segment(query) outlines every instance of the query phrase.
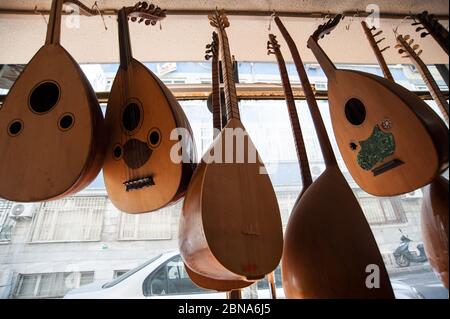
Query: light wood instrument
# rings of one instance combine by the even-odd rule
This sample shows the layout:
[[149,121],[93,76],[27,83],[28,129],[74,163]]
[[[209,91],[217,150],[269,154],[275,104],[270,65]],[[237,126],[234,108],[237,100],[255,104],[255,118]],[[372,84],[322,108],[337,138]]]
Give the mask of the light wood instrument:
[[[326,168],[322,175],[311,184],[293,209],[285,233],[285,242],[282,263],[283,287],[287,298],[394,298],[389,278],[376,242],[362,210],[352,191],[339,168],[316,101],[299,53],[293,40],[279,18],[275,16],[275,21],[289,47],[305,93],[325,162]],[[367,275],[366,268],[369,264],[378,266],[379,288],[369,288],[366,284]]]
[[396,47],[403,56],[403,57],[407,58],[409,57],[421,75],[430,93],[440,110],[447,124],[449,124],[449,105],[446,99],[440,90],[438,85],[434,79],[427,66],[422,60],[420,56],[423,51],[418,44],[414,44],[414,40],[408,35],[397,35],[397,41],[398,43]]
[[[212,70],[212,102],[213,120],[214,138],[217,137],[222,129],[222,121],[220,91],[220,79],[219,72],[220,68],[219,64],[219,40],[217,32],[213,32],[213,38],[211,44],[208,44],[206,48],[207,49],[205,57],[207,60],[211,60]],[[218,280],[203,276],[194,272],[185,263],[185,268],[189,276],[194,283],[201,288],[224,292],[228,292],[227,297],[230,299],[240,299],[241,294],[236,292],[238,290],[247,287],[252,284],[252,282],[239,280]]]
[[63,0],[53,0],[45,44],[30,61],[11,89],[0,111],[0,146],[3,155],[0,161],[0,197],[16,202],[33,202],[50,200],[74,193],[84,188],[98,175],[103,161],[104,147],[104,126],[102,113],[90,83],[72,56],[60,45],[61,19]]
[[[213,279],[255,281],[261,279],[276,268],[281,258],[283,244],[282,225],[277,200],[272,185],[254,145],[241,122],[232,67],[232,62],[226,29],[230,25],[223,11],[217,12],[209,17],[211,25],[217,29],[221,45],[221,58],[224,66],[223,71],[228,123],[203,157],[195,172],[187,191],[180,220],[179,245],[182,257],[190,269],[203,276]],[[214,161],[207,160],[212,151],[216,152]]]
[[421,34],[421,39],[431,35],[446,53],[449,54],[449,47],[450,43],[449,38],[449,31],[441,24],[439,22],[435,15],[427,13],[429,11],[425,11],[420,14],[414,16],[414,21],[413,26],[417,26],[416,31]]
[[[424,195],[421,208],[421,227],[425,250],[431,265],[440,278],[444,285],[448,288],[448,227],[449,205],[449,192],[448,180],[441,176],[437,176],[430,185],[424,186],[423,191]],[[442,98],[442,94],[427,68],[419,57],[420,51],[416,53],[419,48],[417,45],[411,47],[412,42],[409,37],[398,36],[398,44],[395,46],[399,49],[399,53],[411,57],[420,71],[432,94],[440,108],[448,123],[448,106],[444,107],[447,102]],[[375,53],[386,78],[393,80],[392,76],[388,77],[390,73],[385,60],[373,36],[372,31],[378,32],[373,29],[369,29],[366,24],[362,22],[363,27]]]
[[406,193],[427,185],[448,167],[448,131],[445,125],[435,112],[430,109],[426,103],[405,88],[393,82],[378,76],[358,71],[337,69],[319,45],[317,41],[333,30],[341,19],[340,14],[322,26],[308,39],[308,46],[313,52],[328,78],[328,91],[331,117],[337,142],[344,161],[355,182],[365,191],[375,196],[392,196]]
[[[149,69],[132,57],[128,20],[142,22],[146,25],[154,25],[165,16],[165,11],[154,5],[141,2],[135,6],[123,8],[118,13],[120,52],[120,66],[112,87],[106,114],[106,122],[109,139],[103,171],[107,192],[114,205],[125,213],[142,213],[154,211],[173,203],[183,196],[194,170],[195,148],[191,138],[183,137],[180,141],[171,139],[171,135],[175,128],[179,130],[176,136],[180,136],[182,129],[192,137],[192,131],[183,110],[167,87]],[[178,144],[183,155],[183,162],[177,162],[171,158],[171,151]]]
[[449,181],[441,176],[423,189],[424,194],[421,211],[421,228],[425,251],[430,264],[446,288],[449,289]]

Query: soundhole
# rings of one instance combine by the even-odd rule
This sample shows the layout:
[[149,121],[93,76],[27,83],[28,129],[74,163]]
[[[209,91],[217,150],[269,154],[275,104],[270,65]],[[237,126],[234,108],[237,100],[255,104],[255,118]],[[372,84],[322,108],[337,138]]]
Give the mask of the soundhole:
[[159,130],[155,128],[150,131],[148,138],[149,145],[154,148],[158,146],[161,142],[161,134]]
[[356,125],[360,125],[365,121],[366,115],[366,110],[364,105],[359,99],[353,98],[346,103],[345,108],[345,114],[347,119],[351,124]]
[[122,156],[123,153],[122,148],[120,145],[116,145],[113,150],[113,157],[117,160],[119,160]]
[[66,131],[73,127],[74,122],[74,118],[72,114],[66,114],[62,116],[59,121],[59,128],[64,131]]
[[350,149],[354,151],[357,150],[357,146],[358,147],[356,143],[352,142],[350,144]]
[[135,103],[129,103],[125,108],[122,115],[122,120],[123,126],[127,132],[132,132],[137,129],[140,123],[141,115],[141,113],[139,105]]
[[18,120],[14,120],[16,121],[11,122],[8,128],[8,134],[11,136],[16,136],[20,134],[23,129],[23,125],[22,121]]
[[60,95],[60,90],[57,84],[53,82],[45,82],[40,84],[35,88],[30,96],[29,104],[31,109],[36,113],[41,114],[45,113],[51,110],[58,102]]

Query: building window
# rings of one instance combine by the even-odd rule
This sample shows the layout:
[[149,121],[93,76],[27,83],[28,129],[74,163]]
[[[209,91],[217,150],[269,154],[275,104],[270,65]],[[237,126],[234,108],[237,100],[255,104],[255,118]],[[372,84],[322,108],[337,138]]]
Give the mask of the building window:
[[407,223],[407,218],[401,202],[399,198],[383,198],[371,197],[370,195],[366,195],[366,196],[358,198],[359,202],[369,224],[374,225],[396,224],[403,223]]
[[171,229],[171,208],[167,208],[153,213],[135,215],[122,213],[121,216],[121,221],[119,233],[119,240],[164,240],[172,238]]
[[27,299],[34,298],[62,298],[67,292],[71,290],[93,282],[94,280],[94,274],[93,270],[88,272],[65,272],[51,273],[29,274],[19,274],[16,288],[14,293],[14,297]]
[[106,207],[106,197],[73,197],[51,202],[43,203],[40,209],[34,216],[30,238],[30,242],[36,243],[41,242],[57,242],[80,241],[99,241],[101,238],[101,234],[103,222],[103,218]]
[[12,220],[9,218],[9,214],[12,206],[12,202],[5,200],[0,200],[0,242],[5,241],[10,241],[13,224]]

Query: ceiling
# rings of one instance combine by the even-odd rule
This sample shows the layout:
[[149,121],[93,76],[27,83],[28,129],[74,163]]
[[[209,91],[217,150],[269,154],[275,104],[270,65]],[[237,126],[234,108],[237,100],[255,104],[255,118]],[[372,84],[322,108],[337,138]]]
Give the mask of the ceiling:
[[[170,10],[213,10],[217,7],[232,10],[245,10],[289,12],[324,12],[365,11],[367,5],[374,1],[341,0],[337,1],[325,0],[248,0],[244,1],[220,0],[213,1],[201,0],[161,0],[153,2],[168,10],[168,16],[162,23],[162,30],[158,26],[152,27],[131,23],[130,28],[134,54],[137,59],[148,62],[153,61],[203,61],[205,44],[210,42],[212,29],[209,24],[206,15],[170,15]],[[62,44],[74,57],[79,63],[109,63],[118,62],[119,56],[116,16],[106,16],[104,20],[109,30],[105,30],[101,17],[81,17],[70,15],[63,18],[62,37]],[[39,15],[0,14],[0,64],[14,64],[27,63],[44,42],[47,27],[43,17]],[[244,61],[274,61],[274,56],[267,56],[266,46],[270,16],[230,16],[231,27],[227,29],[231,48],[237,60]],[[366,39],[359,22],[364,18],[356,17],[347,17],[331,35],[322,40],[322,45],[335,63],[376,63],[375,57]],[[448,63],[448,57],[430,36],[422,40],[409,22],[396,19],[382,19],[380,26],[385,33],[387,45],[395,46],[395,38],[392,30],[400,24],[399,33],[413,35],[424,51],[423,58],[426,63]],[[445,1],[403,0],[399,1],[385,0],[377,0],[382,13],[417,13],[427,10],[436,14],[448,15],[449,3]],[[315,58],[306,46],[307,39],[324,20],[320,18],[287,18],[281,18],[297,43],[304,62],[315,62]],[[0,9],[35,9],[44,10],[50,7],[51,0],[0,0]],[[137,0],[97,0],[101,9],[114,9],[134,4]],[[386,61],[393,64],[407,63],[394,49],[385,52]],[[284,42],[279,37],[286,60],[292,60]],[[271,32],[279,34],[277,27],[273,23]],[[82,1],[89,6],[93,5],[93,0]],[[440,21],[448,27],[448,21]]]
[[[249,10],[299,12],[323,12],[329,11],[333,13],[349,11],[365,11],[367,6],[375,2],[371,0],[265,0],[159,0],[153,2],[164,8],[169,9],[206,10],[213,10],[217,7],[229,10]],[[448,1],[442,0],[377,0],[376,3],[380,8],[382,12],[397,13],[418,13],[427,10],[436,14],[448,15],[449,9]],[[21,9],[33,9],[37,6],[40,9],[49,9],[51,0],[2,0],[0,4],[0,8]],[[137,0],[97,0],[100,7],[109,9],[136,4]],[[90,7],[95,1],[93,0],[83,0],[82,2]]]

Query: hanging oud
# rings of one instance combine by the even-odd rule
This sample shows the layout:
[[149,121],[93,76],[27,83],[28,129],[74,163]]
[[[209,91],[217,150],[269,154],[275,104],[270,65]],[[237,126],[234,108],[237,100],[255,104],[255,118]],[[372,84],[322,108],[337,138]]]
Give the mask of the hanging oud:
[[414,16],[414,22],[412,25],[417,27],[415,32],[420,32],[422,39],[430,35],[431,35],[446,53],[449,54],[449,47],[450,43],[449,38],[449,31],[442,25],[439,22],[435,15],[429,14],[426,10],[420,14]]
[[[207,60],[211,60],[212,64],[212,92],[211,96],[212,106],[214,138],[219,134],[222,128],[221,102],[220,95],[220,78],[219,74],[220,70],[219,61],[219,41],[217,32],[213,32],[213,39],[211,43],[207,45],[206,49],[207,49],[205,57]],[[252,284],[253,282],[237,280],[220,280],[214,279],[197,274],[193,271],[185,264],[185,268],[191,280],[198,286],[202,288],[223,292],[231,292],[231,291],[244,288]],[[230,293],[226,295],[230,298],[237,295]]]
[[421,53],[423,52],[418,44],[413,45],[414,41],[409,35],[403,36],[398,34],[397,39],[398,44],[396,46],[399,50],[399,54],[404,54],[403,57],[409,57],[414,64],[421,75],[434,100],[439,108],[447,124],[449,123],[449,105],[446,98],[445,98],[427,67],[420,57]]
[[0,111],[0,145],[3,155],[0,161],[0,197],[19,202],[34,202],[54,199],[77,192],[86,186],[98,175],[103,161],[104,135],[103,116],[92,87],[73,57],[60,45],[61,19],[63,0],[53,0],[45,44],[30,61],[11,89]]
[[344,161],[355,182],[365,191],[376,196],[392,196],[407,193],[430,183],[437,175],[448,167],[448,130],[436,113],[429,108],[427,104],[414,94],[398,84],[378,76],[353,70],[338,70],[318,44],[318,40],[333,30],[339,23],[341,14],[319,28],[309,39],[308,44],[328,78],[328,91],[331,117],[337,142]]
[[[438,176],[431,184],[426,186],[423,190],[423,198],[421,210],[421,227],[425,250],[430,264],[446,288],[448,288],[448,275],[449,269],[448,250],[449,248],[448,243],[449,231],[448,227],[449,209],[449,183],[447,179],[442,176]],[[404,57],[409,57],[416,66],[423,78],[432,96],[442,113],[448,125],[449,117],[449,106],[446,100],[425,64],[419,56],[422,52],[417,44],[413,46],[413,40],[408,36],[399,35],[397,38],[398,43],[396,47],[399,49],[399,53],[404,55]]]
[[[281,220],[277,200],[270,179],[264,172],[264,166],[240,119],[235,83],[233,77],[232,63],[228,40],[225,29],[230,25],[224,13],[216,11],[215,15],[209,17],[211,25],[217,29],[221,45],[221,58],[224,66],[223,70],[228,123],[205,154],[195,172],[187,191],[180,220],[179,248],[184,261],[190,269],[203,276],[214,279],[227,280],[244,280],[252,281],[261,279],[276,268],[281,258],[283,241]],[[210,160],[212,151],[216,160]]]
[[[180,128],[193,135],[190,126],[182,109],[168,88],[149,70],[132,56],[128,25],[128,16],[133,21],[145,22],[146,25],[152,25],[165,17],[165,11],[154,5],[140,2],[136,6],[121,9],[118,14],[120,53],[120,66],[113,84],[106,114],[106,123],[109,139],[103,170],[107,192],[114,205],[121,210],[128,213],[143,213],[157,210],[180,199],[184,193],[194,169],[195,147],[190,138],[183,137],[180,141],[171,139],[172,130]],[[181,150],[184,154],[183,160],[180,164],[171,158],[171,150],[177,143],[181,143]]]
[[[283,287],[287,298],[379,298],[390,299],[394,296],[388,275],[376,242],[359,204],[338,166],[313,92],[296,45],[279,18],[275,16],[275,21],[289,47],[302,84],[324,158],[326,168],[322,175],[311,184],[297,203],[292,212],[286,229],[282,263]],[[379,272],[379,288],[371,289],[366,286],[366,269],[367,265],[377,265]],[[281,52],[276,53],[281,56]]]

